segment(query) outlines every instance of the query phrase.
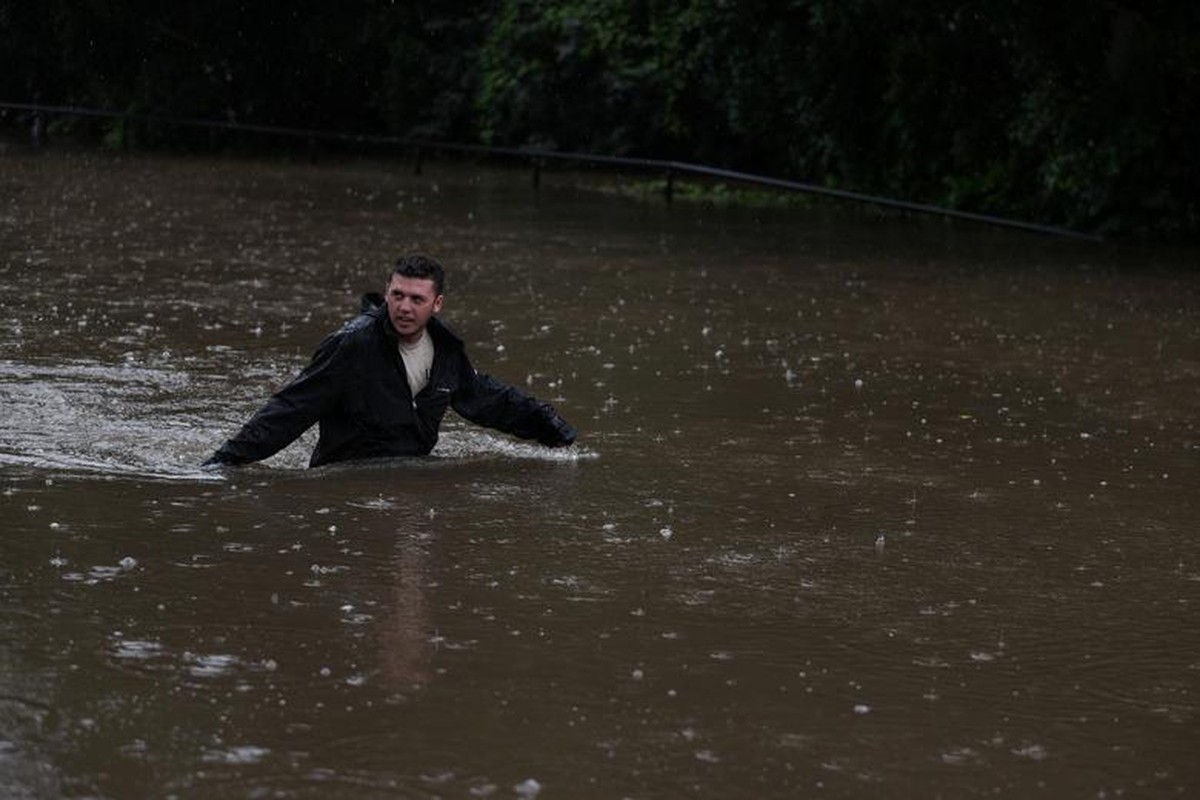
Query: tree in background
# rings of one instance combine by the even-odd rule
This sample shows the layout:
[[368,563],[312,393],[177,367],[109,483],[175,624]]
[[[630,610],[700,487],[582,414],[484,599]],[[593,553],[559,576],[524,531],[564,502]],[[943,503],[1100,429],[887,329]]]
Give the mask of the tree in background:
[[105,0],[0,0],[0,42],[16,45],[1,57],[0,88],[9,100],[40,97],[43,102],[178,116],[269,124],[353,129],[376,123],[370,103],[383,62],[383,51],[371,43],[365,20],[369,0],[345,0],[337,5],[307,0],[280,5],[229,0],[217,0],[204,4],[167,4],[138,0],[115,3]]
[[479,49],[489,27],[488,5],[470,0],[445,0],[436,4],[427,3],[375,4],[370,13],[372,37],[386,54],[383,70],[373,95],[372,104],[389,132],[398,135],[423,139],[470,142],[476,140],[476,98],[479,92]]
[[1137,232],[1154,229],[1164,233],[1200,230],[1200,166],[1192,144],[1198,136],[1200,81],[1200,6],[1184,2],[1141,4],[1073,2],[1048,8],[1029,3],[1012,34],[1011,56],[1020,93],[1007,125],[1013,148],[1032,164],[1029,174],[1014,171],[1009,184],[1033,186],[1032,197],[1019,207],[1069,224],[1122,232]]
[[140,0],[0,0],[0,98],[245,122],[690,161],[1095,231],[1200,235],[1200,169],[1193,144],[1200,136],[1200,5],[1188,1],[1068,0],[1049,6],[1028,0],[920,0],[489,0],[346,0],[335,5],[306,0],[280,5],[237,0],[171,6]]
[[487,143],[536,146],[612,154],[654,151],[661,131],[656,119],[663,93],[657,46],[646,1],[614,2],[508,0],[500,3],[479,55],[482,79],[477,107],[480,136]]

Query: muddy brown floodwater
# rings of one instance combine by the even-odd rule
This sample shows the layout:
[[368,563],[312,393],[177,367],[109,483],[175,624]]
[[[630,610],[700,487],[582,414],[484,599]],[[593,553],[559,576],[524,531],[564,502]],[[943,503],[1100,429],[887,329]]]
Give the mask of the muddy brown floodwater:
[[[526,174],[430,163],[422,176],[388,162],[306,164],[8,151],[0,162],[0,795],[13,798],[528,798],[1193,797],[1200,794],[1200,504],[1200,274],[1195,253],[1076,243],[929,220],[883,218],[850,208],[755,211],[620,199],[549,173],[535,193]],[[555,403],[583,432],[576,448],[550,451],[450,420],[432,457],[306,470],[310,436],[264,464],[221,473],[196,468],[381,280],[393,255],[416,248],[440,257],[451,271],[444,317],[462,333],[478,365]]]

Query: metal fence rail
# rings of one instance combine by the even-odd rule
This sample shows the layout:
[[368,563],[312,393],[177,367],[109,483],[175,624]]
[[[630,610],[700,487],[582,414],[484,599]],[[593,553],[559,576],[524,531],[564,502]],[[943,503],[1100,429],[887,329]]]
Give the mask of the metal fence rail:
[[534,186],[539,186],[542,168],[552,162],[622,169],[661,175],[665,178],[664,195],[668,203],[673,199],[676,176],[686,175],[719,179],[749,185],[820,196],[919,214],[926,214],[1074,239],[1097,242],[1102,241],[1102,236],[1059,227],[825,187],[813,184],[670,160],[609,156],[526,148],[508,148],[401,137],[210,120],[111,110],[0,101],[0,109],[27,113],[33,146],[40,147],[46,145],[46,120],[55,116],[72,116],[122,120],[122,146],[128,146],[128,134],[132,123],[202,129],[303,139],[312,147],[318,142],[387,146],[411,151],[416,159],[414,168],[419,174],[426,153],[437,152],[515,159],[528,162],[532,168]]

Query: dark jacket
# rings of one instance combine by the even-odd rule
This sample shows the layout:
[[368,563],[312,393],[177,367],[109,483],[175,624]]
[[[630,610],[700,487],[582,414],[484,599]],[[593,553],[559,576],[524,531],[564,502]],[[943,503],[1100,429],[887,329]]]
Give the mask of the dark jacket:
[[259,411],[205,463],[210,464],[238,464],[264,459],[284,448],[315,423],[319,423],[319,439],[310,459],[310,467],[350,459],[427,455],[437,442],[440,423],[448,406],[469,421],[550,446],[564,446],[574,442],[576,431],[549,405],[472,368],[461,339],[435,317],[426,326],[436,349],[428,384],[413,398],[398,349],[398,338],[378,295],[365,295],[362,312],[319,345],[309,365],[269,399]]

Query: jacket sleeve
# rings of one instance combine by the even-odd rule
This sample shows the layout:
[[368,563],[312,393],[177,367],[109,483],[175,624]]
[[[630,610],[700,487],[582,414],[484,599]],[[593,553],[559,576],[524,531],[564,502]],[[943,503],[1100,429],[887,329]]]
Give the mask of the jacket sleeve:
[[560,416],[553,406],[530,395],[485,373],[476,371],[464,354],[460,360],[459,390],[451,403],[455,411],[469,421],[526,439],[531,439],[549,447],[564,447],[573,443],[578,435],[576,429]]
[[242,427],[239,432],[213,454],[203,465],[242,464],[268,458],[295,440],[320,419],[323,413],[337,402],[342,388],[342,365],[346,362],[341,356],[343,337],[335,334],[322,342],[308,365],[270,398]]

